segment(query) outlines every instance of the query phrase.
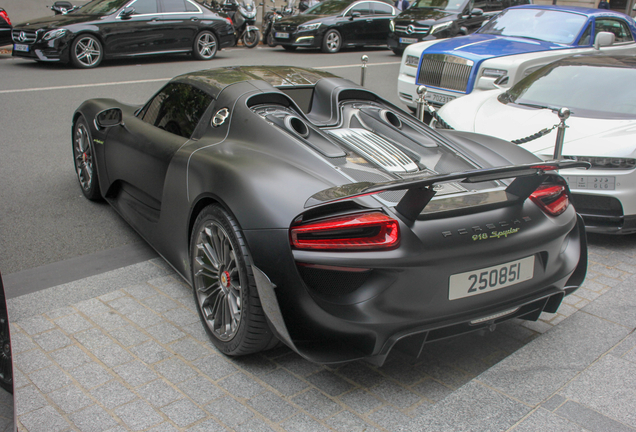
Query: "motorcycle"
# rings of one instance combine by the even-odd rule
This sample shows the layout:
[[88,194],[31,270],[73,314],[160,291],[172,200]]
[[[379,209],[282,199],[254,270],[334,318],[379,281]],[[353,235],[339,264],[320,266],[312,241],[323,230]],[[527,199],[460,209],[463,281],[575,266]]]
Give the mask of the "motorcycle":
[[56,15],[65,15],[68,13],[80,8],[80,6],[75,6],[71,3],[67,1],[56,1],[50,8],[54,13]]
[[221,10],[227,14],[231,19],[238,36],[236,40],[241,40],[246,47],[253,48],[259,43],[261,39],[259,29],[255,25],[257,11],[255,5],[254,0],[241,0],[240,3],[235,0],[228,0],[221,4]]
[[[267,43],[270,47],[274,47],[278,44],[275,43],[272,30],[275,22],[280,19],[284,17],[290,16],[294,14],[293,0],[288,0],[287,5],[283,8],[279,10],[275,7],[265,14],[262,24],[262,30],[261,30],[263,38]],[[275,4],[275,0],[270,1]]]

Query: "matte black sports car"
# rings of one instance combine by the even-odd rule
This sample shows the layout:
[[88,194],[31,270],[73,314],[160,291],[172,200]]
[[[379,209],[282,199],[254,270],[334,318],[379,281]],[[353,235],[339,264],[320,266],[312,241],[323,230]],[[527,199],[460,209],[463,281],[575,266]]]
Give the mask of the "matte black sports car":
[[325,0],[301,14],[281,19],[274,23],[273,30],[274,42],[290,52],[299,47],[319,48],[326,53],[337,53],[342,47],[361,46],[386,45],[389,31],[390,20],[399,13],[397,9],[383,1],[367,0]]
[[590,166],[578,161],[545,162],[511,143],[479,134],[433,130],[375,94],[351,82],[325,72],[294,67],[251,66],[214,69],[177,76],[142,106],[128,106],[107,98],[84,101],[73,116],[72,137],[76,172],[83,192],[88,199],[106,199],[192,286],[203,324],[219,350],[230,355],[248,354],[271,347],[279,340],[309,360],[326,364],[364,358],[381,365],[392,347],[402,338],[421,343],[495,325],[513,317],[536,320],[542,311],[556,312],[564,295],[574,292],[584,279],[587,260],[584,225],[570,203],[568,186],[554,169]]
[[208,60],[213,59],[218,50],[235,44],[234,29],[230,19],[192,0],[94,0],[66,14],[43,18],[14,26],[12,34],[14,44],[13,56],[41,61],[70,63],[79,68],[97,67],[103,59],[162,54],[191,53],[198,60]]

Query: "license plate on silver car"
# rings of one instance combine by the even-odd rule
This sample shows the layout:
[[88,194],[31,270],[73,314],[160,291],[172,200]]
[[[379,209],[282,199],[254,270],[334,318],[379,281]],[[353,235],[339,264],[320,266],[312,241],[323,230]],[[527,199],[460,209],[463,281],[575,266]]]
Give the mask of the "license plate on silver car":
[[289,33],[283,32],[276,32],[275,35],[276,38],[289,38]]
[[616,180],[614,176],[599,177],[595,176],[564,176],[569,185],[570,189],[581,189],[604,190],[615,190]]
[[495,266],[467,272],[451,275],[449,283],[449,300],[453,300],[472,296],[496,290],[529,280],[533,278],[534,266],[534,256],[530,256],[522,259]]
[[408,44],[417,43],[418,41],[418,39],[416,38],[399,38],[399,42]]
[[440,104],[444,104],[451,101],[455,99],[455,96],[446,95],[432,92],[428,91],[426,94],[426,100]]
[[29,51],[29,46],[24,44],[14,44],[14,48],[12,48],[16,51],[20,51],[27,52]]

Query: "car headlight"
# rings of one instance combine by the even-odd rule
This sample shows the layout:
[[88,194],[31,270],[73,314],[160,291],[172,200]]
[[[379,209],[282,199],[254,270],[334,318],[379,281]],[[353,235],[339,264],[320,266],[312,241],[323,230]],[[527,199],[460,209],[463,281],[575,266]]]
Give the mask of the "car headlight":
[[405,65],[409,66],[416,67],[419,65],[419,57],[409,55],[406,56]]
[[446,29],[453,25],[453,21],[448,21],[448,22],[437,24],[432,26],[430,32],[430,34],[434,34],[438,32]]
[[298,32],[311,31],[318,29],[321,25],[323,23],[316,23],[312,24],[307,24],[298,26]]
[[43,40],[47,41],[50,40],[59,38],[63,36],[67,33],[67,29],[56,29],[48,32],[44,35]]
[[492,69],[487,68],[482,71],[482,75],[483,77],[494,78],[498,78],[507,75],[507,70],[493,69]]
[[578,161],[582,161],[589,162],[592,166],[592,168],[605,169],[632,169],[636,168],[636,159],[632,158],[624,158],[602,157],[574,156],[564,156],[564,158]]
[[396,31],[395,30],[395,24],[393,19],[391,19],[389,23],[391,33],[392,32]]

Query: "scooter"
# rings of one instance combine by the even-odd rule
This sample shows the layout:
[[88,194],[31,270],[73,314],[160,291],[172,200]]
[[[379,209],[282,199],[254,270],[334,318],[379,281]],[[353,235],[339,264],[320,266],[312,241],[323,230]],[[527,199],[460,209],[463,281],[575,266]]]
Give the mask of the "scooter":
[[[273,35],[272,29],[275,22],[283,17],[290,16],[294,14],[293,0],[289,0],[287,3],[287,6],[279,10],[275,7],[265,14],[262,24],[262,32],[263,38],[267,43],[271,47],[275,47],[276,45]],[[270,1],[275,4],[275,0]]]
[[222,3],[221,8],[232,20],[236,32],[238,36],[236,40],[241,40],[246,47],[252,48],[259,44],[261,38],[259,30],[255,25],[256,11],[254,0],[243,0],[239,3],[235,0],[229,0]]
[[75,6],[71,3],[67,1],[56,1],[50,8],[54,13],[56,15],[65,15],[70,12],[72,11],[80,8],[80,6]]

